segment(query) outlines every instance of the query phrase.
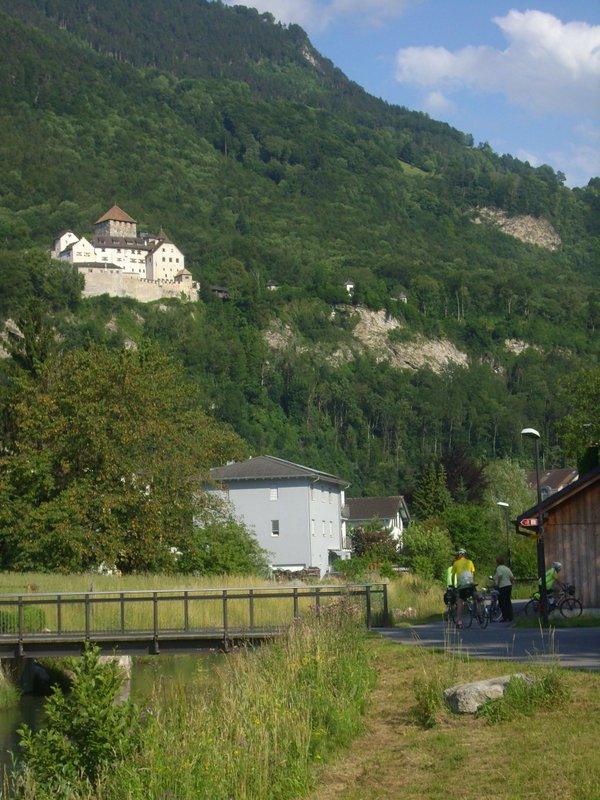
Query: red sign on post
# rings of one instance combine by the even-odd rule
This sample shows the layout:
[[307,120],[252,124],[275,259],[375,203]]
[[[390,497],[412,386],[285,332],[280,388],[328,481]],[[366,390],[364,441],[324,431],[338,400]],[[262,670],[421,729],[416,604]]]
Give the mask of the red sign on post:
[[520,526],[525,527],[537,527],[538,525],[538,519],[536,518],[525,518],[520,521]]

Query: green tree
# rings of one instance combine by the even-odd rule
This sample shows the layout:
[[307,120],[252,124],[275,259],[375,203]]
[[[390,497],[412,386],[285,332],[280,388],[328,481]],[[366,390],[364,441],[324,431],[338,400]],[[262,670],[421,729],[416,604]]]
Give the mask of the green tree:
[[56,355],[43,363],[37,376],[23,376],[9,410],[12,421],[0,457],[0,537],[4,567],[72,571],[92,568],[103,562],[127,571],[176,569],[172,548],[188,554],[196,545],[194,518],[203,501],[202,485],[209,466],[246,455],[246,446],[227,426],[217,423],[201,410],[199,393],[177,364],[153,347],[134,352],[95,348]]
[[419,520],[423,520],[441,515],[451,505],[451,496],[446,483],[446,472],[444,466],[438,461],[431,461],[422,472],[413,496],[413,510]]
[[580,371],[564,379],[561,384],[561,392],[564,405],[567,410],[566,415],[557,423],[558,433],[563,442],[566,453],[572,457],[581,458],[589,447],[598,447],[600,443],[600,366]]
[[452,542],[447,531],[441,526],[432,522],[430,523],[413,523],[404,531],[402,555],[404,563],[418,575],[425,578],[441,580],[451,560],[452,550]]
[[448,507],[444,512],[441,517],[448,531],[455,549],[462,547],[466,549],[470,557],[476,564],[479,570],[482,564],[488,569],[493,565],[495,557],[499,552],[504,552],[504,547],[499,551],[497,534],[490,522],[490,517],[481,506],[473,504],[460,504],[456,503]]

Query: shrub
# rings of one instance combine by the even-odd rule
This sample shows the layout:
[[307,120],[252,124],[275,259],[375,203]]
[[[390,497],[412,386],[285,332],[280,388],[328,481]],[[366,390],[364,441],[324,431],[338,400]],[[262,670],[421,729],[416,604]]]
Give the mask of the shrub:
[[368,523],[352,530],[350,536],[354,553],[358,556],[367,556],[373,561],[384,561],[393,562],[397,556],[397,544],[388,528],[376,518]]
[[33,780],[39,788],[35,798],[69,798],[73,795],[68,785],[92,786],[102,768],[130,755],[139,748],[141,731],[135,706],[128,701],[124,703],[117,702],[123,679],[119,666],[113,661],[104,664],[99,661],[99,647],[87,647],[80,659],[72,659],[72,689],[67,695],[58,687],[45,703],[45,727],[34,733],[26,724],[19,729],[24,767],[29,781]]

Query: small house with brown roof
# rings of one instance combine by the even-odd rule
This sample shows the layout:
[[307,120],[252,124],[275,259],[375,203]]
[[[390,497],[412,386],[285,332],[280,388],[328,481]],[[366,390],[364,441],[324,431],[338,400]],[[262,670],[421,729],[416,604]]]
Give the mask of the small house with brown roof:
[[[540,473],[540,483],[542,498],[543,499],[563,489],[574,481],[579,477],[577,468],[563,468],[547,470]],[[527,483],[530,488],[536,489],[536,472],[533,470],[527,473]]]
[[372,497],[348,498],[346,502],[348,511],[347,516],[347,526],[349,530],[362,526],[372,521],[377,520],[390,530],[394,539],[401,545],[403,532],[410,521],[410,516],[403,496],[387,496],[383,497]]
[[543,514],[545,554],[547,566],[556,560],[562,564],[564,581],[574,584],[584,606],[596,608],[600,606],[600,467],[596,467],[559,491],[547,497],[539,506],[534,506],[517,517],[517,532],[529,535],[536,531],[540,513]]

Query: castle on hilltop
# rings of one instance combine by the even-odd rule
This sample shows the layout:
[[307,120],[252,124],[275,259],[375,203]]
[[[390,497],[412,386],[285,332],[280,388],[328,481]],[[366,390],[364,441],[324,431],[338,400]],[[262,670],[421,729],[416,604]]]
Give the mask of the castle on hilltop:
[[91,239],[79,235],[68,229],[54,239],[51,258],[72,263],[85,278],[84,296],[107,294],[114,296],[128,296],[144,302],[170,297],[198,300],[198,284],[193,281],[191,273],[185,268],[185,257],[179,248],[167,238],[163,231],[158,235],[138,234],[136,221],[119,207],[115,205],[96,221]]

